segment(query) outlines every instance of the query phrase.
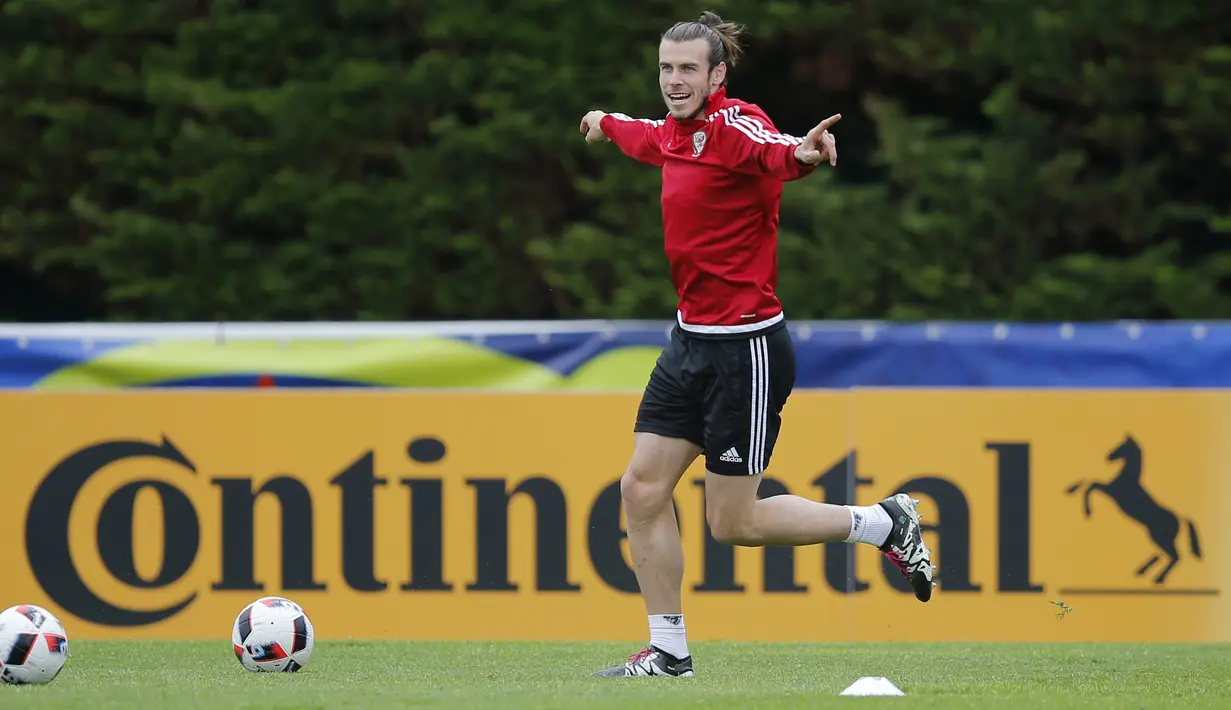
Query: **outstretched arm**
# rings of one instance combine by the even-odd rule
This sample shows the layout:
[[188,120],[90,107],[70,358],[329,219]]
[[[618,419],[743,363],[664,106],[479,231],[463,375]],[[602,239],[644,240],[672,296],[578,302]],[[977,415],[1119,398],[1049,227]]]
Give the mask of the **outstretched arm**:
[[591,111],[582,119],[580,130],[586,137],[586,142],[601,142],[607,140],[614,142],[623,153],[639,161],[660,167],[664,164],[661,145],[661,133],[663,129],[664,120],[635,119],[621,113],[607,113],[600,111]]
[[824,160],[836,166],[837,155],[835,138],[826,130],[841,118],[840,114],[832,116],[816,126],[803,138],[780,133],[766,115],[754,110],[733,107],[722,111],[723,121],[722,129],[727,136],[724,142],[733,169],[744,172],[771,176],[783,181],[791,181],[807,176]]

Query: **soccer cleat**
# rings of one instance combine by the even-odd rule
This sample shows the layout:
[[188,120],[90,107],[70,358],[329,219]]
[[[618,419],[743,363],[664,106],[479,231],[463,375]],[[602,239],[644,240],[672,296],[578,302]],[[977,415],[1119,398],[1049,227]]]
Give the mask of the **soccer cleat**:
[[693,676],[693,669],[691,656],[681,659],[676,658],[651,645],[633,655],[626,663],[595,672],[595,676],[617,677],[640,676],[662,676],[689,677]]
[[895,526],[883,545],[879,548],[910,582],[917,599],[923,602],[929,601],[934,584],[932,580],[934,567],[931,562],[931,556],[921,534],[920,520],[915,501],[908,494],[900,493],[880,501],[879,505],[887,511]]

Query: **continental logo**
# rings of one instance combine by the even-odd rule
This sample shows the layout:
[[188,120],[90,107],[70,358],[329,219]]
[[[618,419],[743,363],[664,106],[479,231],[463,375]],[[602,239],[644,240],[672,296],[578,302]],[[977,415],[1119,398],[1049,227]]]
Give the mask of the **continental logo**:
[[[211,477],[221,499],[221,570],[211,589],[261,591],[254,564],[254,510],[258,495],[276,497],[281,507],[281,590],[323,590],[338,584],[360,592],[381,592],[391,585],[373,574],[375,535],[373,498],[391,485],[376,475],[375,455],[369,450],[329,479],[341,497],[341,579],[325,581],[314,567],[314,515],[324,507],[314,506],[308,485],[291,474],[266,479],[258,488],[249,477]],[[568,546],[583,544],[599,581],[624,594],[637,592],[636,578],[623,553],[618,480],[610,481],[592,501],[568,500],[559,482],[544,476],[526,476],[513,481],[506,477],[464,478],[473,500],[472,517],[476,541],[474,578],[463,585],[466,592],[483,594],[518,590],[508,573],[508,507],[514,496],[526,496],[534,502],[535,522],[532,536],[536,563],[535,590],[576,593],[581,587],[568,570]],[[85,620],[111,626],[151,625],[180,613],[196,599],[196,592],[162,608],[135,609],[101,598],[80,575],[69,549],[69,521],[78,493],[98,471],[130,459],[155,458],[176,464],[188,477],[202,474],[195,459],[167,438],[157,441],[118,440],[91,444],[65,457],[42,480],[31,500],[27,518],[27,551],[32,571],[45,592],[65,610]],[[166,587],[183,578],[193,566],[202,543],[198,511],[184,490],[165,480],[139,479],[122,484],[109,493],[98,512],[98,551],[108,574],[134,590]],[[457,583],[443,576],[443,479],[418,476],[397,481],[410,490],[411,562],[398,588],[405,593],[454,590]],[[1028,472],[1024,446],[992,444],[1000,456],[1001,567],[999,590],[1038,591],[1029,581]],[[956,482],[937,476],[912,479],[899,489],[929,496],[939,509],[938,537],[942,587],[946,591],[980,591],[970,576],[970,502]],[[156,492],[162,503],[163,556],[156,575],[142,577],[135,567],[132,533],[135,502],[143,488]],[[705,593],[741,592],[745,587],[736,581],[733,549],[717,543],[704,528],[704,575],[693,591]],[[766,592],[796,593],[809,591],[796,581],[796,548],[776,547],[765,549],[761,575]],[[856,487],[872,485],[873,480],[852,475],[856,459],[853,453],[811,481],[816,493],[829,502],[852,502]],[[827,586],[836,593],[858,593],[870,585],[856,574],[849,544],[826,545],[824,567]],[[437,463],[447,455],[446,443],[436,438],[419,438],[408,443],[407,456],[417,463]],[[564,521],[576,513],[588,516],[585,540],[570,540]],[[887,561],[881,570],[884,582],[907,594],[910,588]],[[767,477],[760,488],[762,497],[791,492],[783,482]],[[704,511],[702,481],[697,480],[697,511]]]
[[[338,470],[310,479],[288,473],[265,478],[210,475],[207,452],[185,451],[166,436],[160,440],[115,440],[95,442],[67,455],[46,473],[30,498],[26,519],[26,552],[34,577],[53,603],[83,620],[111,627],[144,627],[175,617],[209,591],[265,591],[265,581],[280,575],[279,588],[287,593],[344,589],[366,593],[494,595],[529,587],[542,592],[573,594],[595,587],[635,595],[637,581],[624,553],[618,478],[593,484],[594,495],[578,496],[579,476],[566,481],[536,474],[380,477],[374,450],[363,451]],[[986,592],[1044,595],[1044,585],[1033,574],[1031,499],[1046,503],[1050,515],[1067,507],[1063,490],[1032,492],[1031,443],[994,441],[975,444],[993,463],[983,475],[995,496],[974,501],[957,479],[937,472],[901,479],[901,472],[881,472],[901,483],[893,490],[878,490],[874,477],[860,471],[856,450],[807,477],[792,476],[796,490],[773,476],[762,480],[761,497],[794,493],[833,503],[854,503],[904,491],[929,500],[926,530],[937,557],[940,593],[975,594]],[[910,596],[909,583],[884,559],[877,570],[857,569],[854,546],[836,542],[817,548],[763,547],[758,568],[737,578],[734,549],[717,543],[704,525],[703,479],[678,490],[676,503],[690,501],[685,519],[698,527],[683,533],[704,535],[700,578],[690,589],[697,594],[727,595],[745,591],[749,578],[757,578],[765,593],[792,595],[820,591],[848,596],[881,585]],[[97,511],[97,547],[104,570],[120,585],[135,590],[163,589],[183,579],[196,565],[203,544],[218,544],[219,567],[211,579],[171,603],[145,609],[99,594],[75,563],[70,548],[69,522],[82,490],[100,470],[144,458],[167,462],[187,477],[207,477],[218,498],[220,540],[203,541],[199,504],[171,479],[133,478],[110,490]],[[1161,562],[1162,572],[1152,580],[1159,586],[1180,557],[1175,545],[1179,518],[1156,502],[1140,487],[1140,466],[1108,482],[1078,482],[1068,492],[1107,496],[1146,528],[1161,552],[1140,571]],[[398,579],[378,579],[373,558],[382,529],[373,515],[378,496],[396,495],[407,499],[411,554]],[[132,531],[138,494],[153,491],[161,501],[162,556],[155,573],[138,572]],[[445,575],[445,516],[461,509],[444,505],[446,490],[450,497],[465,496],[466,525],[474,531],[474,566],[466,580]],[[280,570],[258,570],[254,556],[255,504],[263,495],[277,500],[280,510]],[[995,549],[996,566],[977,579],[972,573],[971,514],[976,501],[980,512],[996,519],[994,539],[978,541]],[[338,578],[326,578],[314,564],[320,515],[339,515]],[[407,443],[405,457],[415,464],[439,464],[449,456],[443,439],[422,436]],[[519,583],[510,578],[509,546],[533,550],[534,576]],[[533,526],[510,528],[510,502],[521,497],[533,502]],[[820,590],[799,582],[797,564],[822,564]],[[569,569],[570,552],[580,545],[593,571]],[[1116,450],[1131,463],[1141,450],[1131,438]],[[584,537],[571,537],[566,522],[584,515]],[[1199,557],[1195,524],[1187,522],[1193,553]],[[336,490],[337,507],[312,498]]]

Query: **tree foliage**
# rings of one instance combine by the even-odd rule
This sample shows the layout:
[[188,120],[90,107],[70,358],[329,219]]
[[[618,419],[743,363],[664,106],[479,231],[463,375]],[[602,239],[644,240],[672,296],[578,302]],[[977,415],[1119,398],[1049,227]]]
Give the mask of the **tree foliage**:
[[[657,171],[623,157],[612,145],[586,146],[576,126],[591,107],[661,117],[654,68],[659,33],[704,8],[677,2],[643,3],[632,16],[621,4],[523,0],[268,0],[6,0],[0,14],[0,318],[190,320],[670,317],[675,302],[662,250]],[[732,73],[732,94],[764,106],[781,130],[801,134],[822,117],[838,111],[839,166],[787,186],[782,213],[780,293],[792,318],[1062,319],[1231,317],[1231,2],[1158,3],[1145,0],[816,0],[727,0],[709,6],[749,27],[749,56]]]

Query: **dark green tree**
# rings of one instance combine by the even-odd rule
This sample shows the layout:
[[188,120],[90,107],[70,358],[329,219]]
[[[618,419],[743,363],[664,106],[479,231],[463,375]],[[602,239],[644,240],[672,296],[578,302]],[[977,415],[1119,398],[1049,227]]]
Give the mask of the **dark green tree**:
[[[0,317],[182,320],[671,317],[674,299],[662,251],[657,171],[623,157],[612,145],[585,146],[576,125],[590,107],[660,117],[654,69],[658,34],[677,19],[695,17],[701,6],[652,2],[629,16],[621,5],[551,1],[293,0],[8,0],[0,11]],[[710,6],[749,27],[750,56],[733,72],[731,93],[764,106],[782,130],[799,133],[837,110],[840,165],[788,186],[784,197],[780,291],[792,318],[1093,319],[1127,317],[1226,317],[1231,315],[1231,261],[1225,240],[1231,222],[1231,3],[1091,0],[740,2]]]

